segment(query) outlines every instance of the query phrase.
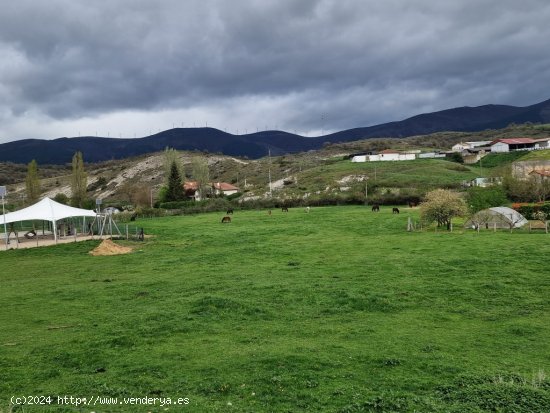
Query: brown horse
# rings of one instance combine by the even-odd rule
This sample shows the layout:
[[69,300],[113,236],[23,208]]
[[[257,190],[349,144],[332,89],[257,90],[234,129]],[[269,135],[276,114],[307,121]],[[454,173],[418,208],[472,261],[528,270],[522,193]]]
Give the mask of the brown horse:
[[392,213],[395,214],[399,214],[400,212],[398,208],[394,207],[392,210]]
[[288,207],[283,207],[281,208],[282,212],[288,212]]
[[227,216],[225,216],[224,218],[223,216],[221,223],[231,223],[231,217]]
[[380,208],[378,204],[374,204],[371,209],[372,212],[379,212]]
[[231,216],[234,212],[233,208],[229,208],[226,213],[226,215],[230,215],[231,213]]

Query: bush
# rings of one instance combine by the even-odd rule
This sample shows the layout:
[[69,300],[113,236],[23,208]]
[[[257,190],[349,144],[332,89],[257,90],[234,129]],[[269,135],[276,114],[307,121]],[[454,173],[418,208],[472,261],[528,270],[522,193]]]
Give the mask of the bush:
[[462,154],[458,152],[454,152],[448,156],[447,159],[452,162],[460,163],[460,164],[464,163],[464,160]]
[[107,184],[107,180],[106,178],[101,176],[94,182],[89,185],[88,184],[87,191],[94,191],[99,188],[104,189],[106,189],[105,188]]
[[67,205],[69,201],[69,199],[66,195],[62,193],[57,193],[53,199],[55,201],[62,204]]
[[158,207],[160,208],[167,209],[181,209],[185,208],[189,206],[192,206],[201,201],[185,200],[187,201],[177,201],[163,202],[159,203]]
[[528,220],[538,219],[534,216],[537,212],[541,211],[550,216],[550,203],[546,203],[541,205],[539,204],[534,204],[522,205],[518,206],[514,205],[516,210]]
[[238,192],[227,196],[226,198],[230,201],[237,199],[242,196],[242,193],[240,192]]

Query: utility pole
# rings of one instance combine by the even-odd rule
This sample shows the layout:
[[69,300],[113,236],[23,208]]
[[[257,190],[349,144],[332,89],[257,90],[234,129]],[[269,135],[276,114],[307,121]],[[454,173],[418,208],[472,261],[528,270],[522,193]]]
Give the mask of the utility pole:
[[365,206],[369,205],[368,204],[368,177],[365,177]]
[[5,215],[4,198],[6,194],[6,187],[4,186],[0,186],[0,196],[2,200],[2,210],[4,225],[5,237],[6,249],[7,251],[8,245],[8,236],[6,222]]
[[482,178],[483,176],[482,161],[482,157],[480,153],[480,174]]
[[268,149],[269,163],[268,169],[269,177],[269,189],[270,197],[272,197],[272,190],[271,173],[271,160],[270,149]]

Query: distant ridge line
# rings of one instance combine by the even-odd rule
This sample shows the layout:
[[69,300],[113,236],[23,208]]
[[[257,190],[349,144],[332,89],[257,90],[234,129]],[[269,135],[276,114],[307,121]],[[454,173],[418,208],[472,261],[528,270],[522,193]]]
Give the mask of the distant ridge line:
[[87,136],[49,140],[35,139],[26,139],[0,144],[0,161],[18,163],[27,163],[34,159],[40,164],[64,164],[70,162],[73,154],[77,151],[83,151],[85,162],[98,162],[113,159],[121,159],[159,151],[168,146],[179,150],[202,151],[255,159],[266,156],[270,150],[273,156],[318,149],[325,143],[347,142],[372,138],[400,138],[447,131],[464,132],[471,132],[503,128],[512,123],[521,124],[528,122],[537,123],[550,123],[550,99],[536,104],[524,107],[491,104],[475,107],[462,107],[417,115],[404,120],[366,127],[354,128],[316,137],[307,137],[287,132],[274,130],[257,132],[241,135],[234,135],[211,127],[189,128],[174,128],[141,138],[125,139]]

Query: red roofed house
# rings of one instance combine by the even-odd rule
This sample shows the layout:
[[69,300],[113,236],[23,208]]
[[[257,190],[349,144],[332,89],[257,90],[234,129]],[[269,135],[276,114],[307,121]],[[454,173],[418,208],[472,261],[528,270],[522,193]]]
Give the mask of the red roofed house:
[[[238,192],[239,188],[228,183],[222,182],[215,183],[211,183],[207,184],[212,188],[212,193],[215,195],[224,195],[228,196]],[[194,181],[186,181],[183,185],[186,196],[191,199],[196,200],[200,200],[204,198],[201,193],[198,182]]]
[[200,194],[198,190],[199,184],[198,186],[198,182],[194,181],[185,181],[183,185],[184,190],[186,197],[195,200],[200,200]]
[[220,195],[220,194],[228,196],[236,193],[239,192],[239,188],[235,186],[228,183],[222,182],[218,182],[212,184],[215,194]]

